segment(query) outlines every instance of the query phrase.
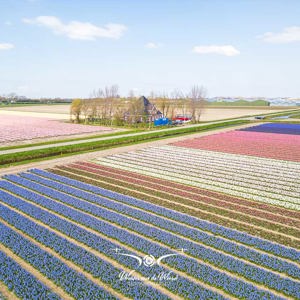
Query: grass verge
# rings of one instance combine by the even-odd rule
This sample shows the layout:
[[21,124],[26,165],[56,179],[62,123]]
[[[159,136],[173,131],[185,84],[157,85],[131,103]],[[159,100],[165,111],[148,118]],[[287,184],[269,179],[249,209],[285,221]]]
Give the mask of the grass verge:
[[129,145],[162,139],[174,136],[185,135],[202,131],[207,131],[213,129],[245,124],[251,122],[247,120],[236,120],[238,121],[220,122],[222,123],[211,124],[193,127],[180,128],[175,130],[163,130],[156,132],[146,132],[142,134],[124,137],[121,136],[110,139],[98,141],[54,147],[36,150],[25,151],[16,153],[6,154],[0,156],[0,166],[4,167],[17,164],[30,162],[63,156],[83,153],[89,151],[102,150],[120,146],[127,146]]

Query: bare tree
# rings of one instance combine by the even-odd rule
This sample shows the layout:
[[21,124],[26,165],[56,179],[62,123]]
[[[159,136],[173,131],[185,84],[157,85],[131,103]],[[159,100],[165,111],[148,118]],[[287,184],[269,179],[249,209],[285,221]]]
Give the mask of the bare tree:
[[92,100],[90,99],[83,99],[81,102],[81,113],[82,113],[84,117],[85,125],[87,122],[87,118],[90,112],[91,108],[91,104]]
[[163,93],[163,94],[159,96],[156,98],[154,104],[155,102],[156,107],[160,110],[164,117],[167,117],[169,115],[169,111],[171,106],[171,100],[168,95],[167,93]]
[[203,86],[194,85],[191,89],[189,94],[188,94],[190,110],[193,123],[194,122],[199,122],[204,106],[205,103],[204,96],[206,92],[206,91]]

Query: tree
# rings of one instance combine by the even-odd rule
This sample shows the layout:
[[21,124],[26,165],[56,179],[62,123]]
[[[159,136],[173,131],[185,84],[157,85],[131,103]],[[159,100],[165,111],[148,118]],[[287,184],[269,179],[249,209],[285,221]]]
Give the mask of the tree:
[[183,93],[183,92],[178,89],[175,89],[172,93],[172,97],[174,101],[173,103],[173,107],[171,108],[173,112],[172,111],[172,115],[174,118],[176,113],[177,115],[179,111],[182,115],[186,115],[187,111],[188,104],[188,100],[186,96]]
[[92,100],[90,99],[85,99],[81,101],[81,111],[84,116],[85,125],[87,122],[87,118],[91,109],[91,104]]
[[72,102],[70,110],[71,120],[73,115],[75,116],[75,119],[76,123],[80,123],[80,118],[82,106],[82,100],[80,99],[74,99]]
[[203,86],[194,85],[191,89],[189,95],[188,95],[190,107],[190,111],[193,123],[194,122],[199,122],[205,103],[204,96],[206,92],[206,91]]

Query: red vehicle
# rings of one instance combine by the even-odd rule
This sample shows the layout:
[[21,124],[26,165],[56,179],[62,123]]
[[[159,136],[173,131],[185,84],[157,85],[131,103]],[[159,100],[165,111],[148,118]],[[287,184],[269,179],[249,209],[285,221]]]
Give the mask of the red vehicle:
[[176,115],[176,117],[172,120],[178,121],[182,121],[183,123],[190,122],[191,120],[191,116],[187,115]]

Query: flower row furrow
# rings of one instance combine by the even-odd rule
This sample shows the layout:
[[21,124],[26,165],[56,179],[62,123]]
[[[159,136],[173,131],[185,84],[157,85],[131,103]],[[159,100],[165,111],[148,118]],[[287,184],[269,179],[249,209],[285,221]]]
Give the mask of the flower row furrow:
[[[206,155],[201,157],[195,155],[182,153],[181,148],[177,147],[176,151],[163,151],[159,147],[151,150],[144,149],[130,153],[131,156],[148,157],[156,161],[161,161],[170,160],[177,165],[185,165],[192,161],[192,164],[190,164],[191,170],[198,169],[207,172],[207,174],[211,174],[211,168],[216,172],[223,174],[234,174],[238,171],[241,178],[249,180],[257,179],[258,176],[264,179],[263,183],[277,183],[278,178],[287,186],[296,188],[300,186],[300,180],[298,175],[300,170],[289,170],[288,172],[281,169],[272,169],[272,164],[270,163],[265,168],[256,166],[258,167],[255,168],[245,161],[241,161],[235,164],[234,169],[232,159],[228,159],[226,154],[217,162],[212,160],[210,153],[206,153]],[[175,156],[177,159],[173,160]]]
[[[287,202],[287,198],[293,201],[298,201],[296,199],[282,195],[276,195],[269,193],[261,191],[254,194],[255,190],[250,186],[247,188],[235,187],[237,186],[226,184],[220,184],[216,185],[215,182],[211,181],[206,182],[203,180],[194,179],[190,176],[185,175],[181,174],[176,174],[171,170],[160,170],[156,168],[147,167],[143,166],[138,166],[134,165],[124,162],[116,162],[116,160],[103,158],[96,161],[100,164],[108,166],[117,166],[122,169],[133,171],[146,175],[152,176],[169,180],[190,185],[202,188],[211,189],[216,191],[221,192],[248,199],[264,202],[281,206],[291,209],[300,210],[300,204],[295,203]],[[275,197],[276,199],[272,198]]]
[[[250,200],[240,198],[236,198],[232,196],[218,193],[217,192],[190,186],[185,185],[178,183],[173,182],[169,180],[165,180],[139,174],[138,178],[144,182],[148,182],[160,187],[162,186],[171,187],[177,190],[179,190],[188,194],[199,195],[208,197],[219,200],[242,205],[245,207],[249,207],[276,214],[278,216],[282,216],[290,217],[296,219],[300,219],[300,212],[287,210],[281,207],[277,207],[259,202],[255,202]],[[75,166],[82,166],[92,168],[100,172],[108,172],[119,175],[122,175],[127,178],[137,178],[136,174],[137,173],[106,166],[88,162],[77,162]],[[61,169],[68,166],[61,167],[56,167]]]
[[[121,160],[135,164],[147,165],[151,159],[151,165],[155,167],[167,168],[172,164],[172,170],[177,173],[183,172],[186,175],[188,171],[194,176],[198,178],[210,180],[217,182],[224,183],[228,183],[232,184],[243,187],[255,186],[259,178],[257,177],[254,179],[248,179],[244,177],[240,174],[235,172],[229,173],[221,173],[213,167],[210,167],[208,170],[204,168],[198,168],[195,160],[190,158],[189,160],[185,161],[182,160],[180,155],[178,155],[178,162],[174,161],[174,156],[163,157],[156,159],[151,155],[141,155],[134,153],[127,154],[115,155],[113,157]],[[290,186],[288,184],[284,183],[278,178],[276,183],[261,181],[259,187],[256,187],[257,190],[261,190],[270,192],[278,194],[284,194],[292,197],[299,198],[300,192],[300,185]],[[222,165],[226,166],[225,161]]]
[[[2,206],[0,202],[1,212],[1,217],[7,222],[44,245],[54,250],[66,259],[71,261],[78,265],[84,270],[90,273],[95,277],[100,279],[107,284],[111,285],[114,289],[119,291],[124,295],[128,297],[134,298],[136,294],[136,290],[135,286],[126,286],[118,279],[119,274],[124,270],[116,268],[109,263],[84,249],[70,242],[66,239],[60,236],[44,227],[39,225],[23,216],[4,206]],[[169,299],[157,290],[147,285],[141,285],[139,292],[145,298],[152,298],[156,297],[160,299]]]
[[[300,193],[292,190],[291,192],[280,189],[280,185],[276,184],[265,184],[258,185],[259,177],[254,184],[250,182],[243,182],[243,179],[236,175],[221,175],[216,173],[212,176],[207,176],[200,170],[193,170],[186,163],[181,166],[177,166],[171,162],[156,162],[151,159],[151,166],[149,166],[149,159],[143,158],[134,158],[130,159],[128,155],[124,155],[114,155],[110,157],[100,159],[99,161],[110,161],[127,166],[138,168],[144,168],[147,170],[154,171],[158,173],[171,172],[173,177],[176,177],[193,180],[197,182],[211,186],[223,187],[227,189],[239,191],[245,191],[252,194],[259,195],[273,199],[287,201],[293,204],[300,204]],[[191,166],[194,161],[190,161]]]
[[[17,296],[23,299],[47,299],[56,300],[61,299],[58,295],[53,292],[30,273],[24,269],[11,258],[4,253],[5,252],[0,251],[0,281],[4,283],[7,286],[9,290],[13,291]],[[5,299],[4,296],[2,297],[0,292],[0,299]]]
[[[60,231],[77,240],[82,242],[127,266],[141,273],[148,278],[158,273],[169,271],[165,268],[157,265],[150,269],[143,265],[138,267],[135,260],[117,254],[123,251],[137,255],[137,253],[127,250],[125,246],[120,249],[120,246],[105,239],[68,221],[62,219],[29,203],[7,194],[5,199],[12,205],[15,205],[18,209],[31,215],[38,220],[41,220],[52,227],[55,226]],[[76,223],[81,224],[98,232],[101,234],[119,241],[144,253],[149,253],[157,257],[167,254],[176,252],[166,248],[158,246],[145,240],[132,235],[125,230],[120,229],[108,223],[86,214],[63,205],[52,200],[6,182],[4,186],[16,194],[55,212]],[[189,264],[187,260],[179,255],[176,259],[168,258],[168,263],[174,265],[185,272],[191,273],[205,283],[218,287],[237,297],[247,297],[252,294],[258,297],[266,296],[275,299],[279,298],[270,293],[259,289],[254,286],[243,281],[232,278],[221,272],[216,271],[203,264]],[[159,282],[175,293],[183,296],[187,299],[195,299],[200,295],[205,299],[224,299],[224,297],[184,277],[178,275],[177,280],[173,281],[167,280]],[[112,251],[118,248],[118,253]],[[58,224],[63,224],[63,226],[57,225]]]
[[258,249],[283,257],[300,262],[300,251],[272,242],[235,230],[207,221],[182,213],[157,205],[132,197],[101,188],[88,184],[63,176],[57,175],[47,171],[34,169],[35,173],[66,184],[68,185],[72,185],[81,189],[85,189],[88,191],[126,203],[157,214],[165,217],[188,225],[192,227],[207,231],[213,234],[222,236],[229,239],[234,240]]
[[[143,236],[153,239],[167,245],[171,248],[178,248],[182,247],[193,256],[199,258],[223,269],[228,270],[252,281],[262,284],[291,296],[295,296],[300,288],[300,284],[288,278],[282,277],[274,273],[265,270],[261,268],[246,264],[242,261],[233,258],[227,255],[220,254],[216,252],[194,243],[180,238],[175,235],[144,224],[114,212],[103,209],[96,206],[59,192],[21,178],[15,175],[9,175],[6,177],[15,182],[40,193],[49,197],[55,199],[72,206],[91,215],[102,218],[97,221],[103,223],[102,219],[109,221],[118,225],[122,228],[128,228],[139,233]],[[171,258],[168,260],[167,264],[180,270],[196,278],[202,278],[201,272],[196,271],[199,264],[195,259],[187,257],[180,257],[175,260]],[[144,248],[153,249],[153,253],[159,253],[160,257],[164,251],[168,251],[168,249],[156,243],[119,228],[120,232],[125,231],[127,236],[139,251],[143,251]],[[208,265],[203,265],[214,273],[220,273],[221,272]],[[230,276],[224,273],[223,275],[230,279]],[[242,281],[244,285],[252,284]],[[182,264],[178,263],[182,260]]]
[[[119,202],[114,202],[108,199],[62,184],[49,180],[47,180],[31,174],[24,173],[23,176],[28,179],[64,192],[70,195],[77,197],[113,210],[124,215],[113,214],[109,214],[109,211],[104,212],[102,208],[90,206],[80,207],[80,208],[99,217],[104,218],[110,217],[108,220],[112,222],[118,222],[122,227],[126,227],[137,232],[143,231],[148,238],[154,237],[161,242],[165,243],[165,241],[178,240],[178,243],[188,243],[185,239],[159,229],[155,228],[122,216],[126,215],[151,224],[169,231],[172,231],[183,236],[188,237],[193,241],[197,241],[215,248],[251,261],[255,263],[277,271],[286,273],[293,277],[300,278],[299,268],[294,265],[281,260],[258,252],[214,236],[185,226],[149,213],[130,207]],[[212,261],[212,258],[218,257],[218,266],[223,266],[225,261],[246,270],[248,265],[244,264],[230,256],[223,255],[209,248],[194,243],[190,243],[184,247],[193,255],[207,261]],[[54,194],[50,189],[45,195],[50,196]],[[62,198],[63,194],[56,194],[58,200]],[[73,204],[74,197],[68,197]],[[227,269],[233,271],[232,266]],[[196,252],[188,250],[192,248]],[[244,266],[238,266],[239,264]]]
[[[242,155],[235,154],[223,152],[216,152],[209,150],[196,149],[190,148],[186,148],[174,146],[172,144],[156,147],[151,147],[144,149],[140,149],[143,151],[150,151],[154,150],[171,153],[177,153],[179,152],[183,155],[188,155],[192,157],[196,157],[200,160],[205,160],[209,157],[212,163],[218,163],[223,160],[230,160],[232,163],[232,168],[240,168],[244,163],[252,167],[250,168],[262,173],[270,169],[273,171],[280,171],[294,178],[293,171],[299,171],[300,167],[300,163],[296,162],[280,160],[276,160],[267,158]],[[245,167],[241,169],[247,170]],[[272,176],[272,173],[268,174],[268,175]]]
[[76,272],[58,259],[23,237],[23,236],[19,234],[0,222],[0,241],[4,246],[8,248],[18,256],[26,261],[40,272],[50,279],[54,281],[54,283],[60,286],[68,293],[77,299],[117,299],[102,288],[83,276],[81,273]]
[[160,199],[165,202],[170,202],[187,205],[190,208],[195,208],[215,214],[228,217],[234,220],[239,220],[244,223],[247,222],[252,225],[259,226],[287,234],[292,235],[299,235],[300,221],[283,216],[281,216],[240,205],[195,194],[191,194],[185,191],[173,189],[172,187],[158,185],[153,183],[134,178],[125,177],[121,175],[115,174],[105,171],[100,171],[83,166],[74,164],[69,166],[76,172],[78,171],[86,177],[110,184],[116,185],[120,188],[124,188],[131,191],[138,191],[148,195],[151,195]]

